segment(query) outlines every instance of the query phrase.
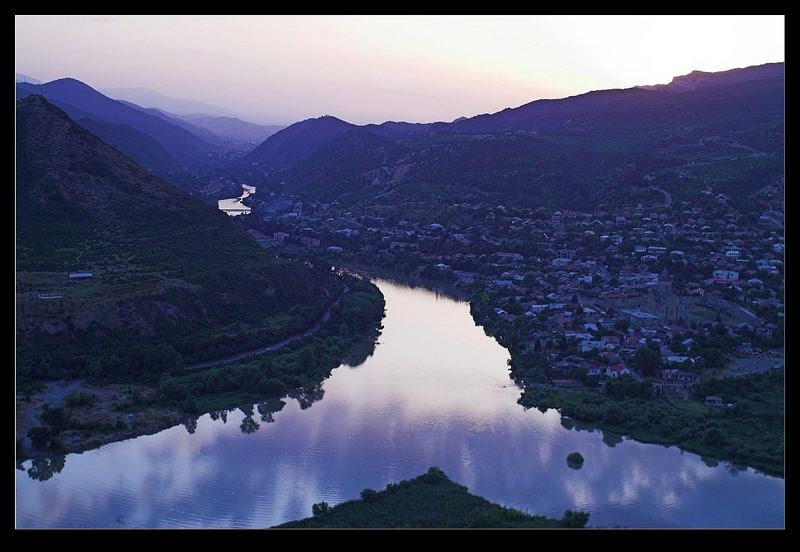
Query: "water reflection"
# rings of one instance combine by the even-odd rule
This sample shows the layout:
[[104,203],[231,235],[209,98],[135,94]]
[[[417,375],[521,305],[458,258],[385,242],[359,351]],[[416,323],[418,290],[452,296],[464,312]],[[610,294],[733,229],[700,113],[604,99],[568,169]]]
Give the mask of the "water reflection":
[[[209,413],[183,426],[68,457],[69,467],[46,481],[35,481],[20,471],[17,475],[17,525],[23,527],[264,527],[310,515],[312,504],[323,501],[333,504],[357,497],[363,488],[381,489],[388,483],[420,474],[433,464],[489,501],[559,518],[567,508],[590,511],[590,526],[783,527],[784,481],[747,470],[731,474],[727,465],[709,466],[698,456],[669,446],[647,445],[575,424],[571,430],[555,410],[524,409],[516,403],[520,391],[510,382],[507,365],[508,353],[472,322],[466,303],[424,291],[381,282],[388,308],[380,343],[357,369],[338,368],[324,384],[286,399]],[[570,470],[564,458],[575,450],[586,458],[581,470]]]

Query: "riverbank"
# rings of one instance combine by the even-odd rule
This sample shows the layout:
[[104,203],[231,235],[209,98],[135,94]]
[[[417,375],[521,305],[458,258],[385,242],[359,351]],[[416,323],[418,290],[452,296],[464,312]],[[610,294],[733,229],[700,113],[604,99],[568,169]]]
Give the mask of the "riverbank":
[[700,385],[696,393],[723,396],[733,407],[710,407],[697,400],[667,401],[662,399],[627,397],[617,399],[593,389],[561,389],[545,386],[526,386],[518,402],[527,408],[556,409],[565,417],[589,423],[598,428],[627,436],[640,442],[676,446],[690,452],[750,467],[770,475],[784,477],[783,371],[774,370],[769,372],[732,379],[716,380]]
[[[127,384],[104,385],[73,381],[50,382],[29,397],[19,396],[17,402],[18,462],[26,458],[40,458],[92,449],[113,442],[154,433],[182,423],[189,429],[199,416],[207,412],[257,403],[279,408],[278,400],[288,395],[304,404],[309,405],[322,396],[321,384],[336,367],[344,363],[353,363],[371,354],[379,333],[385,305],[381,292],[371,282],[359,281],[333,305],[317,329],[303,339],[288,340],[282,347],[266,350],[259,355],[236,359],[229,364],[195,367],[190,373],[180,372],[165,374],[157,385]],[[55,397],[54,388],[71,390]]]
[[439,468],[431,467],[428,472],[413,479],[388,484],[383,491],[364,489],[361,493],[361,498],[330,507],[325,502],[314,504],[312,509],[313,517],[286,523],[276,527],[289,529],[294,528],[577,528],[585,526],[589,518],[588,513],[567,511],[561,520],[533,515],[492,503],[478,496],[469,493],[467,488],[452,481]]

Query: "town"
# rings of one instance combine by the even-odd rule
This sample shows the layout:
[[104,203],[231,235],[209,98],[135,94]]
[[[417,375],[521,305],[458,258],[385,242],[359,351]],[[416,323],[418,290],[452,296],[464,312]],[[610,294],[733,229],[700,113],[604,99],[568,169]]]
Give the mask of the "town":
[[[465,203],[429,208],[417,205],[342,207],[337,203],[305,202],[295,196],[252,197],[253,214],[245,223],[251,238],[280,255],[324,259],[336,266],[380,267],[457,290],[470,298],[475,320],[512,352],[511,373],[522,384],[604,388],[605,381],[625,376],[650,383],[653,395],[677,399],[689,399],[691,388],[702,379],[747,374],[783,366],[783,183],[778,181],[751,195],[748,213],[735,209],[727,195],[705,188],[694,201],[673,202],[670,193],[658,188],[643,188],[628,201],[604,205],[590,212]],[[723,397],[700,397],[709,405],[734,406]]]

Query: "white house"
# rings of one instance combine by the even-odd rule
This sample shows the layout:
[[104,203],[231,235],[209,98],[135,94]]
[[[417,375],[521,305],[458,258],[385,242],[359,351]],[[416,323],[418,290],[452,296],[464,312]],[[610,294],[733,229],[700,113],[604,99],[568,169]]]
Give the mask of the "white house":
[[728,282],[733,282],[739,280],[739,272],[728,270],[721,269],[713,271],[714,278]]
[[582,352],[586,352],[592,350],[600,350],[604,349],[605,345],[604,341],[596,340],[585,340],[579,342],[579,350]]

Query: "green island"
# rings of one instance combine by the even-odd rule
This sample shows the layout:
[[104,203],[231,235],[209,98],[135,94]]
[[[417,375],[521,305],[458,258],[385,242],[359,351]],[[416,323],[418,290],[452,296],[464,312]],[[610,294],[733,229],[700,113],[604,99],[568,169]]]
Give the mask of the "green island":
[[412,479],[388,484],[385,490],[363,489],[360,499],[348,501],[332,507],[325,502],[314,504],[311,517],[282,524],[277,528],[579,528],[585,526],[589,518],[589,513],[567,510],[561,520],[533,515],[517,510],[501,506],[469,493],[467,488],[452,481],[439,468],[431,467],[426,473]]
[[584,457],[578,452],[572,452],[567,457],[567,464],[571,467],[576,469],[580,469],[583,465],[584,461]]

